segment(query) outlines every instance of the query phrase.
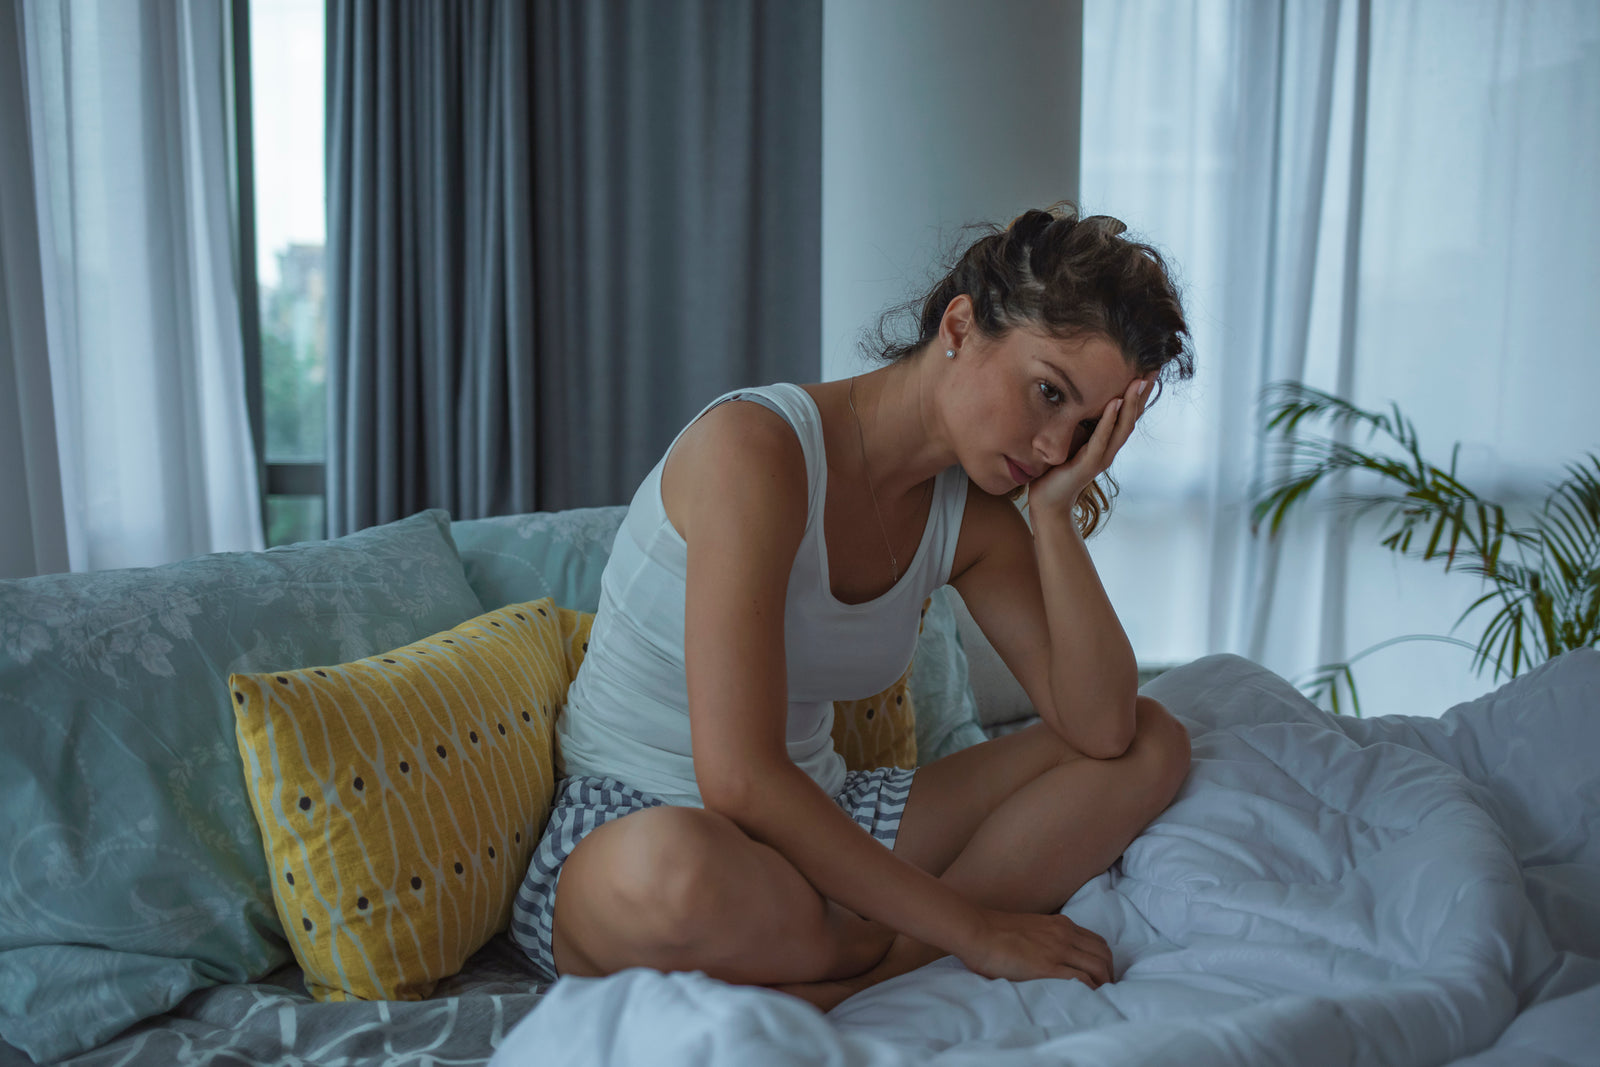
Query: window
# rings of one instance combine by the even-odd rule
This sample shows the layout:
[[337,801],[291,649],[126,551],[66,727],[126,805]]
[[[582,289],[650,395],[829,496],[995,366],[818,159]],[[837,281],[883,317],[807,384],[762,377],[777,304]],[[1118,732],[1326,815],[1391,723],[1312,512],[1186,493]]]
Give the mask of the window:
[[242,225],[247,261],[242,290],[247,347],[255,345],[250,367],[252,411],[263,468],[266,539],[268,546],[325,537],[326,375],[324,126],[325,0],[256,0],[235,5],[236,25],[247,26],[247,50],[238,67],[241,86],[240,157],[241,217],[253,216],[253,224]]

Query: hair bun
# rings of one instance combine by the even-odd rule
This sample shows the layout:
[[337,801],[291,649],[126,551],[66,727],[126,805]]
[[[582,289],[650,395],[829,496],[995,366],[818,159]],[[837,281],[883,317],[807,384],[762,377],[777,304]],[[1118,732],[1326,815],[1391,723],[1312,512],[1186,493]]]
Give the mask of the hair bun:
[[1030,244],[1051,225],[1057,221],[1058,216],[1048,211],[1037,209],[1030,209],[1013,219],[1007,228],[1006,236],[1012,240],[1025,244]]

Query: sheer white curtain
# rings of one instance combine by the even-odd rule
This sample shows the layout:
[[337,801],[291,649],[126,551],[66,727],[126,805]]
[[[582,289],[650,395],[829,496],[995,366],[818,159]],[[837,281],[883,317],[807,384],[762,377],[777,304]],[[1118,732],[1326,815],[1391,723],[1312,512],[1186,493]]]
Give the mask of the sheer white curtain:
[[[1271,379],[1294,378],[1373,408],[1397,400],[1438,462],[1460,440],[1463,481],[1507,503],[1536,501],[1565,462],[1600,446],[1600,300],[1600,195],[1600,6],[1583,0],[1518,3],[1457,0],[1086,0],[1082,202],[1088,211],[1114,214],[1170,252],[1183,269],[1198,358],[1197,380],[1163,398],[1118,461],[1124,493],[1108,530],[1091,547],[1143,660],[1175,662],[1213,651],[1237,651],[1292,677],[1402,633],[1444,633],[1480,590],[1474,579],[1382,551],[1370,522],[1351,527],[1327,508],[1308,512],[1274,543],[1248,533],[1249,494],[1273,472],[1260,434],[1259,389]],[[1470,673],[1469,653],[1447,645],[1407,644],[1373,654],[1355,668],[1366,713],[1435,713],[1493,683]]]
[[4,278],[9,374],[1,399],[18,412],[20,432],[6,442],[5,478],[32,487],[6,525],[5,574],[155,564],[209,551],[261,547],[256,465],[246,416],[228,176],[226,7],[214,2],[81,0],[71,3],[29,2],[1,7],[7,75],[0,79],[7,173],[3,182]]

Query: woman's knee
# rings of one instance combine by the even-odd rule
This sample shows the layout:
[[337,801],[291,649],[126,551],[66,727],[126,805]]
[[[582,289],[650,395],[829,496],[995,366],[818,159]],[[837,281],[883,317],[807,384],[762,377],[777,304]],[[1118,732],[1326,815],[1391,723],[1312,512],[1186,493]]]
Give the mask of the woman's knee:
[[1152,779],[1152,789],[1163,797],[1163,805],[1176,795],[1188,773],[1191,757],[1191,747],[1188,731],[1160,702],[1150,697],[1139,695],[1136,701],[1136,729],[1134,742],[1128,755],[1137,757],[1148,769]]
[[608,842],[606,890],[611,899],[608,911],[631,927],[636,937],[662,949],[701,943],[715,928],[720,898],[725,892],[726,878],[720,876],[719,866],[727,852],[727,833],[738,831],[723,816],[696,808],[658,807],[641,811],[617,824],[618,833]]
[[[637,813],[617,822],[600,849],[584,857],[582,892],[592,895],[569,920],[560,943],[575,946],[602,975],[627,966],[651,966],[666,971],[692,969],[732,981],[807,981],[819,979],[835,961],[825,903],[796,871],[775,872],[772,860],[727,817],[700,809],[662,806]],[[570,890],[564,873],[561,892]]]

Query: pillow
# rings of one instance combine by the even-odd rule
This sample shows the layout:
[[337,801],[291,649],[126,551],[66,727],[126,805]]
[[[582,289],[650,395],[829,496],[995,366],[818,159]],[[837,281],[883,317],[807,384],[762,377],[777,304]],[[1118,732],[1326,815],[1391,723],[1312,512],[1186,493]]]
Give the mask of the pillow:
[[443,630],[482,611],[463,574],[444,511],[433,511],[340,538],[259,552],[212,555],[161,567],[0,580],[0,856],[0,1036],[38,1060],[56,1059],[99,1044],[143,1018],[167,1011],[196,988],[255,979],[288,960],[257,826],[251,813],[234,734],[226,681],[230,672],[281,670],[358,658]]
[[600,579],[627,507],[620,506],[535,513],[455,522],[451,527],[467,578],[485,610],[550,596],[560,605],[588,613],[597,610],[600,597]]
[[962,603],[958,594],[950,585],[934,590],[926,607],[909,680],[909,694],[915,705],[916,748],[918,764],[925,765],[987,739],[978,716],[978,709],[969,675],[969,662],[958,627],[955,605]]
[[338,666],[231,676],[238,742],[273,881],[273,900],[311,995],[319,1000],[420,1000],[509,922],[510,909],[553,801],[552,728],[570,683],[569,640],[578,630],[579,614],[544,600],[501,608],[399,649]]
[[849,770],[868,770],[879,767],[916,768],[918,744],[914,707],[907,685],[911,670],[910,666],[889,689],[877,695],[859,700],[834,702],[833,743]]

